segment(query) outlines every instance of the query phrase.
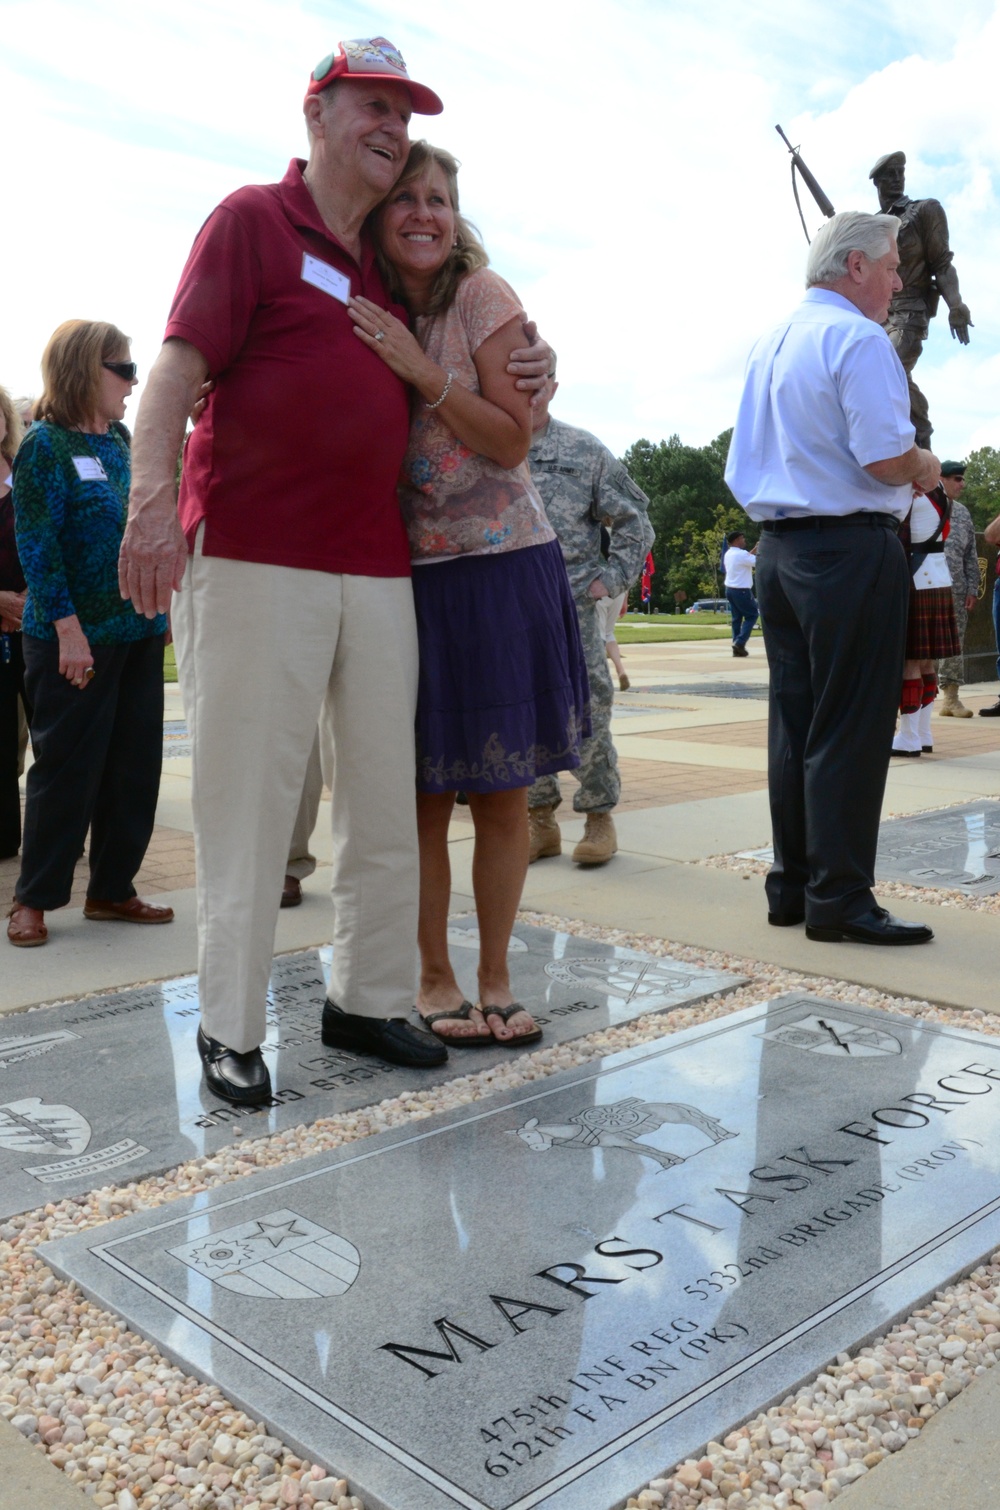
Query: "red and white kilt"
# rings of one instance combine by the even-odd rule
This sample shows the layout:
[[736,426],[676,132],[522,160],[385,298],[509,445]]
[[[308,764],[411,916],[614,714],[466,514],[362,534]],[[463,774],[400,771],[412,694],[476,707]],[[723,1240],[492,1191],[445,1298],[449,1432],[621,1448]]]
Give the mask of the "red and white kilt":
[[956,626],[952,588],[948,587],[917,589],[912,587],[910,592],[905,656],[909,660],[937,660],[961,654],[961,643]]

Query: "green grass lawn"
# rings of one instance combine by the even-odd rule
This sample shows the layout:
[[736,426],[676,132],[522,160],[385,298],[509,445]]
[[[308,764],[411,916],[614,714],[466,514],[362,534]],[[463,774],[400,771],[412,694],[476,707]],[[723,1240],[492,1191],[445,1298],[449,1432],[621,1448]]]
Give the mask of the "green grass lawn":
[[673,624],[653,624],[648,628],[619,623],[616,627],[615,636],[618,643],[623,645],[665,642],[719,640],[727,640],[731,634],[729,626],[704,624],[696,627],[689,622],[685,625]]
[[[630,613],[617,622],[615,634],[618,643],[623,645],[667,642],[709,640],[728,640],[731,635],[731,618],[728,613],[687,615],[683,614],[651,614]],[[754,635],[759,637],[760,629],[755,628]]]
[[[620,620],[616,627],[616,639],[622,645],[667,642],[728,639],[731,631],[729,614],[705,614],[696,615],[630,614]],[[165,648],[164,671],[164,683],[177,683],[177,674],[174,647],[170,645]],[[760,635],[759,629],[755,629],[754,636]]]
[[710,624],[729,624],[732,618],[728,612],[716,613],[701,612],[697,615],[680,613],[669,614],[656,611],[648,616],[645,612],[633,612],[629,611],[618,623],[623,626],[645,624],[668,624],[692,626],[699,622]]

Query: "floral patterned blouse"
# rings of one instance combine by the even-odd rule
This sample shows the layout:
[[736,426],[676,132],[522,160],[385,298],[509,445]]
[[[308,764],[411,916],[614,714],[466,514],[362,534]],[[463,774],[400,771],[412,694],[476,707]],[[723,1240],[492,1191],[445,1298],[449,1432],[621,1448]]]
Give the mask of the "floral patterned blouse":
[[[412,416],[409,442],[399,485],[400,502],[415,565],[462,555],[496,554],[545,543],[555,538],[525,461],[510,471],[463,445],[435,410],[428,410],[418,394]],[[514,318],[525,318],[520,302],[507,283],[487,267],[465,276],[449,309],[439,315],[418,317],[413,325],[424,352],[473,393],[481,392],[473,354],[488,338]]]

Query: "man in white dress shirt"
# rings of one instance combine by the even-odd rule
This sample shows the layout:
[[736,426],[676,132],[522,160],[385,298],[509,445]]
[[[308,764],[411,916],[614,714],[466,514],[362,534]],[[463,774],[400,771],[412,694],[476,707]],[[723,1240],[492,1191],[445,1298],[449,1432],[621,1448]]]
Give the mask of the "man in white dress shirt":
[[734,657],[746,658],[748,654],[746,646],[759,616],[758,605],[753,592],[753,575],[756,564],[756,545],[752,551],[746,550],[746,537],[741,531],[736,530],[726,534],[727,548],[723,556],[725,595],[730,607],[732,626]]
[[756,346],[750,357],[726,472],[727,484],[762,532],[757,559],[757,594],[770,670],[769,785],[775,859],[766,884],[770,922],[780,927],[805,922],[809,938],[897,945],[922,943],[933,937],[930,928],[900,922],[876,904],[872,889],[879,822],[904,657],[909,574],[897,531],[910,506],[914,486],[927,491],[940,479],[938,459],[915,445],[906,375],[881,323],[898,288],[897,217],[844,211],[825,223],[810,246],[804,302]]

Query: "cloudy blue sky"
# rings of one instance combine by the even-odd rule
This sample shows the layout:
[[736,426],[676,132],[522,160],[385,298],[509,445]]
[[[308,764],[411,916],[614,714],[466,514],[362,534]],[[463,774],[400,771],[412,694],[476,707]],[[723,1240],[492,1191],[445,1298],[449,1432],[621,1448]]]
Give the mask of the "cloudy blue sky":
[[961,286],[975,323],[970,348],[960,348],[939,316],[919,367],[942,457],[1000,441],[1000,117],[994,103],[1000,68],[1000,2],[967,0],[950,9],[929,0],[770,0],[770,4],[731,0],[427,0],[421,5],[231,0],[0,0],[0,87],[9,153],[3,194],[5,290],[0,382],[17,392],[37,391],[40,350],[57,322],[71,316],[112,319],[133,336],[133,354],[145,370],[155,356],[173,290],[194,233],[215,202],[241,183],[274,180],[304,148],[301,102],[310,68],[343,37],[385,34],[402,49],[413,76],[437,89],[447,109],[422,129],[462,158],[463,207],[480,226],[495,265],[510,279],[561,355],[560,415],[594,430],[619,452],[639,436],[705,443],[732,421],[745,355],[757,334],[799,298],[806,247],[790,194],[787,160],[773,129],[781,121],[838,208],[876,208],[867,174],[877,155],[901,147],[908,153],[908,192],[942,199],[948,211]]

